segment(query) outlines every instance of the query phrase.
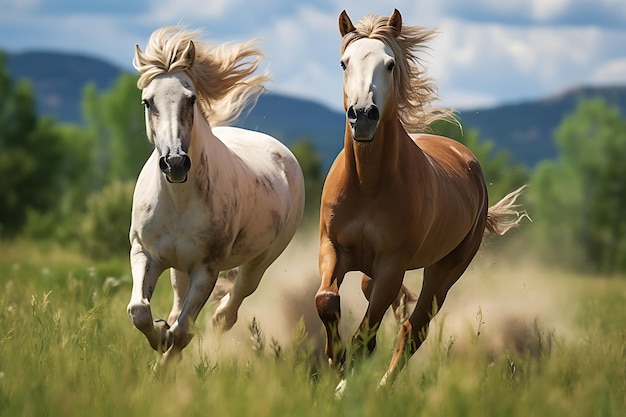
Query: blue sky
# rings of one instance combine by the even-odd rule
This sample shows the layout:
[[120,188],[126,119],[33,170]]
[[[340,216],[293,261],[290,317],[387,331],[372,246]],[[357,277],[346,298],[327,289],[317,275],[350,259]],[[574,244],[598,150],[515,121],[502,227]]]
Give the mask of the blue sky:
[[378,0],[341,1],[337,0],[93,0],[0,0],[0,49],[15,52],[30,50],[52,50],[85,54],[103,59],[130,71],[135,43],[144,47],[152,31],[161,26],[183,24],[204,30],[206,39],[214,43],[260,38],[259,46],[267,56],[266,65],[273,77],[270,90],[316,101],[339,110],[342,102],[337,16],[345,8],[354,22],[367,13],[390,15],[394,6],[400,10],[405,24],[437,27],[440,33],[423,59],[429,73],[439,86],[440,104],[460,109],[483,107],[554,95],[577,85],[626,85],[626,0],[397,0],[391,3]]

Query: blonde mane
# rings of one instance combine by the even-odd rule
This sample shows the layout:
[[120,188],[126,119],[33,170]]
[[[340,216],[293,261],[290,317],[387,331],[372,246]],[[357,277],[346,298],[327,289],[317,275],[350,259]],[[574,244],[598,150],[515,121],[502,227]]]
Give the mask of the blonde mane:
[[[238,118],[247,106],[254,103],[260,94],[265,90],[264,83],[269,81],[268,74],[251,75],[256,71],[263,56],[254,46],[254,40],[237,44],[225,44],[215,47],[194,40],[203,33],[198,30],[187,30],[182,26],[170,26],[158,29],[151,35],[145,52],[141,51],[138,46],[133,65],[141,74],[137,84],[139,89],[145,88],[156,76],[169,73],[183,72],[190,77],[195,87],[198,100],[203,113],[212,126],[229,124]],[[191,60],[186,56],[189,46],[194,46],[195,56]]]
[[393,29],[388,24],[389,17],[367,15],[354,25],[355,30],[346,34],[343,39],[341,50],[342,55],[347,46],[358,39],[367,38],[380,40],[391,48],[396,59],[396,66],[394,91],[400,120],[409,133],[414,133],[427,131],[430,124],[437,120],[454,120],[454,110],[431,106],[431,103],[437,99],[437,89],[431,79],[425,75],[425,71],[416,54],[420,51],[426,49],[425,43],[432,39],[437,31],[418,26],[402,26],[400,35],[396,37]]

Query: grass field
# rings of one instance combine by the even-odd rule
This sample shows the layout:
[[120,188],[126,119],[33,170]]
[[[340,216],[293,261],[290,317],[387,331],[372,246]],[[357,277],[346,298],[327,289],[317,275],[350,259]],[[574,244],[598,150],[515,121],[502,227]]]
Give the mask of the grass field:
[[[519,416],[625,416],[626,410],[626,278],[584,277],[536,266],[528,260],[497,259],[486,247],[451,293],[442,312],[433,323],[430,336],[389,392],[375,393],[374,388],[386,368],[394,341],[395,322],[386,317],[377,352],[351,375],[344,399],[336,400],[332,396],[338,379],[320,357],[321,327],[313,308],[313,295],[317,286],[315,237],[300,237],[268,272],[257,293],[244,302],[236,328],[218,337],[209,327],[211,305],[206,306],[197,323],[197,335],[187,349],[175,375],[159,377],[151,370],[158,357],[127,317],[125,309],[130,295],[129,269],[125,258],[96,263],[58,247],[40,247],[24,242],[0,243],[0,416],[162,416],[178,415],[263,416]],[[342,330],[347,339],[355,328],[365,307],[357,275],[348,277],[342,288],[344,315]],[[153,309],[156,316],[168,315],[171,293],[165,275],[156,290]],[[409,273],[406,283],[419,289],[420,273]],[[253,318],[258,327],[251,330]]]

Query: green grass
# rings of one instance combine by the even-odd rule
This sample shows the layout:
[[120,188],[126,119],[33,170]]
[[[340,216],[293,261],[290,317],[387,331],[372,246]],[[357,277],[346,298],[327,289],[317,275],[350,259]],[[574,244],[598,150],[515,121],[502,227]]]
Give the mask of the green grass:
[[[235,353],[209,347],[209,342],[198,335],[190,344],[174,376],[157,377],[151,369],[158,357],[127,317],[125,310],[130,292],[130,280],[126,258],[98,264],[59,248],[41,248],[22,242],[0,244],[0,416],[203,416],[207,415],[242,416],[430,416],[622,416],[626,414],[626,280],[547,273],[550,278],[568,287],[574,328],[566,335],[540,325],[532,326],[526,336],[529,348],[519,349],[507,345],[496,353],[486,348],[488,335],[496,331],[478,323],[448,339],[435,329],[426,352],[416,355],[389,392],[375,393],[374,389],[388,362],[393,339],[382,333],[377,352],[352,375],[344,398],[336,401],[332,396],[338,377],[309,351],[306,336],[295,332],[291,342],[280,345],[269,336],[241,338]],[[162,279],[155,303],[169,304],[168,281]],[[198,322],[203,324],[211,318],[205,311]],[[445,318],[436,325],[446,328]]]

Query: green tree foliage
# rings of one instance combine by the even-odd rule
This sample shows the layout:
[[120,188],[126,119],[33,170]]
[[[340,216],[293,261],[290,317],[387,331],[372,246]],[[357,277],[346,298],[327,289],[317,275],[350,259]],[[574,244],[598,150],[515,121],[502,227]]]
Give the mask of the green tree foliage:
[[74,221],[57,230],[57,235],[73,237],[90,256],[97,258],[128,253],[128,234],[134,182],[153,148],[146,138],[143,106],[141,105],[140,92],[136,86],[137,76],[126,74],[121,76],[108,91],[100,92],[92,85],[87,85],[84,90],[83,107],[84,127],[66,127],[64,134],[68,141],[76,141],[83,145],[76,153],[68,173],[77,180],[67,190],[60,211],[66,219],[78,217],[82,219],[78,226]]
[[82,247],[92,258],[103,259],[113,256],[122,256],[127,255],[130,248],[128,232],[130,226],[132,199],[135,181],[119,181],[115,180],[98,192],[91,194],[87,200],[87,207],[80,226]]
[[64,153],[62,147],[60,133],[52,119],[39,119],[36,114],[34,98],[31,85],[24,81],[15,83],[9,76],[4,61],[4,56],[0,54],[0,187],[4,195],[0,199],[0,234],[9,236],[17,233],[25,223],[28,212],[33,210],[41,212],[48,210],[54,206],[59,193],[60,169],[64,164]]
[[84,128],[77,125],[69,124],[65,125],[57,125],[56,129],[59,133],[59,144],[63,152],[62,161],[58,164],[59,188],[54,205],[51,209],[44,212],[29,210],[26,224],[22,232],[26,237],[39,240],[44,239],[60,240],[65,242],[76,241],[80,234],[80,230],[76,223],[76,218],[82,216],[85,210],[87,198],[91,193],[100,189],[102,183],[97,183],[95,164],[96,158],[95,139],[85,132]]
[[626,120],[620,114],[618,108],[611,108],[602,100],[582,101],[575,112],[564,120],[556,132],[556,143],[559,150],[559,158],[555,161],[546,161],[539,165],[533,176],[531,194],[535,224],[535,243],[542,253],[573,267],[607,273],[626,272],[626,219],[624,215],[626,204],[626,127]]
[[95,155],[95,166],[97,182],[103,185],[115,180],[135,180],[153,148],[146,138],[143,106],[141,104],[141,92],[136,88],[137,76],[126,74],[119,78],[110,90],[99,94],[93,85],[86,86],[83,107],[86,133],[93,138]]
[[509,153],[505,151],[496,152],[494,146],[493,140],[479,140],[479,131],[473,130],[464,130],[457,124],[446,121],[437,121],[431,127],[433,133],[454,139],[462,143],[472,151],[481,165],[489,194],[489,201],[492,204],[498,201],[507,194],[524,184],[528,179],[528,174],[527,170],[523,165],[512,162]]
[[321,194],[324,180],[324,175],[322,167],[322,159],[320,155],[314,148],[310,140],[302,139],[293,144],[291,149],[300,164],[304,175],[305,185],[305,219],[315,222],[318,220]]

